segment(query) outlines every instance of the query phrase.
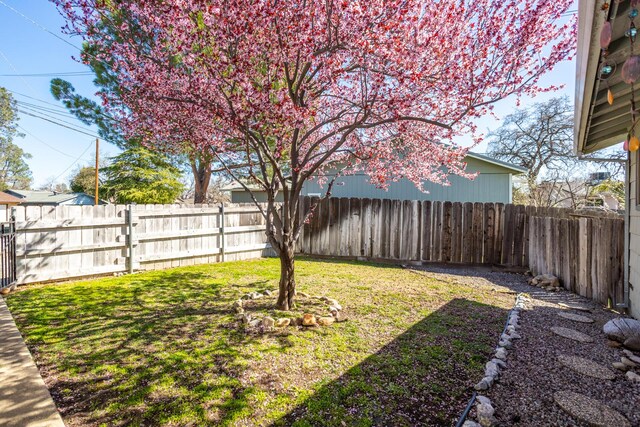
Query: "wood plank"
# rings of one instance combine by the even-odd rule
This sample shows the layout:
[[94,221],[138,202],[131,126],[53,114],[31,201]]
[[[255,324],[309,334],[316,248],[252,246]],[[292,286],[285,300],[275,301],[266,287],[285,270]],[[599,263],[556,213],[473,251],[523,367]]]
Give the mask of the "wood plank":
[[454,202],[452,206],[452,262],[458,263],[462,262],[463,228],[463,210],[462,203],[458,202]]
[[361,231],[360,252],[360,256],[367,257],[371,257],[372,226],[371,225],[372,221],[371,216],[371,199],[367,198],[363,198],[361,201]]
[[433,236],[432,257],[432,261],[442,261],[442,252],[441,248],[442,232],[442,202],[437,201],[432,204],[433,210],[433,221],[432,230]]
[[430,261],[432,256],[432,201],[422,201],[422,226],[421,247],[422,245],[421,254],[421,259],[425,261]]
[[462,254],[461,261],[468,264],[473,262],[474,257],[473,242],[474,244],[473,233],[473,208],[474,206],[472,202],[466,202],[463,204],[462,243]]
[[452,203],[448,201],[445,201],[442,206],[442,261],[447,263],[452,261],[452,257],[452,252],[451,254],[452,246]]
[[484,226],[483,221],[484,207],[483,203],[475,202],[473,209],[473,241],[474,239],[473,248],[473,262],[476,264],[480,264],[483,262],[484,254],[483,255]]
[[484,217],[483,242],[483,264],[493,265],[495,261],[494,259],[495,251],[495,243],[496,239],[495,232],[495,205],[492,203],[485,203],[483,207],[484,211],[483,213]]
[[361,203],[360,199],[356,198],[350,198],[350,229],[349,256],[360,256],[361,230],[361,221],[360,217],[361,213]]

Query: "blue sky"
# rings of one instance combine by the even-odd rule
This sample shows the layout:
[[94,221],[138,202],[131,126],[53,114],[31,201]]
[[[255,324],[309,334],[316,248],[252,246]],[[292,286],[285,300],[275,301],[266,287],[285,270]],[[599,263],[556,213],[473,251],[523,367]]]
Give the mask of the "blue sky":
[[[95,133],[95,129],[84,125],[71,116],[65,116],[61,104],[54,100],[49,91],[49,84],[55,73],[66,73],[62,77],[71,82],[79,93],[88,96],[97,92],[90,75],[76,74],[88,71],[88,68],[71,58],[79,51],[45,30],[45,29],[76,46],[82,45],[80,38],[65,36],[61,31],[64,21],[53,4],[46,0],[0,0],[0,85],[12,91],[22,108],[19,124],[25,136],[14,141],[33,157],[28,162],[32,171],[36,188],[54,177],[57,182],[68,182],[69,177],[78,165],[87,165],[94,160],[94,138],[28,115],[27,112],[42,116],[54,117],[58,121],[65,121],[88,133]],[[523,106],[563,94],[573,97],[575,74],[575,62],[568,62],[560,65],[543,79],[544,84],[565,84],[560,92],[539,95],[536,99],[523,99]],[[496,105],[495,113],[501,118],[513,111],[515,104],[514,99],[507,99]],[[501,123],[488,116],[478,121],[480,130],[495,129]],[[101,155],[114,155],[119,151],[109,143],[101,142]],[[475,151],[482,152],[487,148],[481,144]],[[459,143],[469,144],[471,140],[463,138]],[[29,19],[23,17],[9,8],[14,8]],[[45,76],[32,76],[35,74],[48,74]],[[42,107],[51,109],[43,113]]]

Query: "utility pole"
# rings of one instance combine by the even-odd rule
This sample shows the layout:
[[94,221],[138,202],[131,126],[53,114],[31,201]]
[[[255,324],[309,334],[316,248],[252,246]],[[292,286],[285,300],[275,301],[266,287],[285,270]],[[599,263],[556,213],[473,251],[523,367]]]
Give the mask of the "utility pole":
[[98,180],[99,168],[99,140],[100,139],[96,138],[95,159],[95,193],[94,204],[97,205],[99,204],[99,184]]

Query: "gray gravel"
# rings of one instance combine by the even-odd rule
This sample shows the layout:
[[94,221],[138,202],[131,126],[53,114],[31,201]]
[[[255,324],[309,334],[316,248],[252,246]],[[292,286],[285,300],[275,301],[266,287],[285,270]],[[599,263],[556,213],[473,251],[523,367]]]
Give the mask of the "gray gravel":
[[[583,375],[563,366],[557,359],[562,354],[583,357],[608,367],[623,356],[621,349],[609,347],[602,331],[603,324],[619,315],[598,305],[587,299],[565,291],[549,292],[526,284],[528,276],[494,271],[483,268],[430,267],[411,267],[441,275],[472,286],[488,282],[494,285],[497,291],[527,292],[531,297],[531,301],[521,313],[519,331],[523,338],[514,342],[507,361],[507,369],[502,372],[499,382],[483,394],[490,398],[496,410],[495,415],[500,426],[587,426],[562,410],[554,401],[554,393],[561,391],[576,392],[599,401],[622,414],[630,421],[632,426],[640,426],[640,383],[633,383],[625,378],[624,372],[615,369],[615,380],[602,380]],[[593,343],[580,343],[554,334],[549,329],[554,326],[574,329],[595,338]],[[592,325],[558,317],[558,309],[594,318]],[[557,303],[577,303],[591,307],[591,312],[587,313],[564,309]]]

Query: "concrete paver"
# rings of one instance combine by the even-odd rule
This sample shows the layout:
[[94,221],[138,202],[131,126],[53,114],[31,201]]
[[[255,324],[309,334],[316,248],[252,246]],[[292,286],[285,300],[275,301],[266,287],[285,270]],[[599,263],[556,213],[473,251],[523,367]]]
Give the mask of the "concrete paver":
[[64,424],[45,384],[26,346],[6,305],[4,298],[0,297],[0,426],[9,427],[64,427]]

